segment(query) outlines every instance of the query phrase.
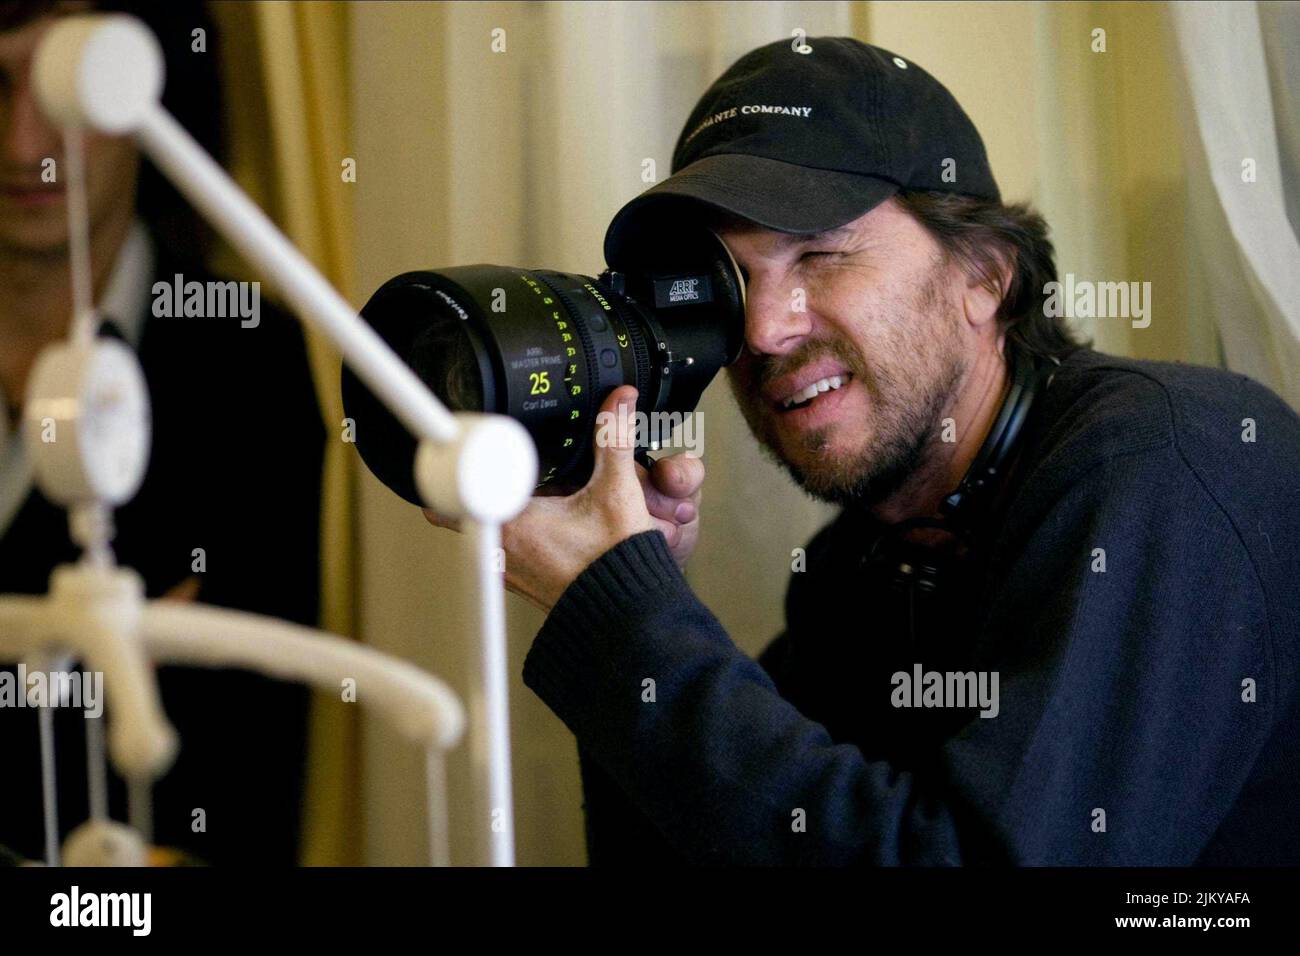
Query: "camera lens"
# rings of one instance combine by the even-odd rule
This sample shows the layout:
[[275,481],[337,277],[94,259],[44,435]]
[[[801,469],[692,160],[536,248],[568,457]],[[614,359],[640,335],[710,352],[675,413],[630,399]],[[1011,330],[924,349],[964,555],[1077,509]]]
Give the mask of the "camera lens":
[[[361,309],[361,315],[447,406],[456,411],[484,411],[510,415],[526,427],[538,449],[540,486],[550,483],[581,484],[590,476],[596,415],[605,397],[616,387],[628,383],[638,388],[638,413],[688,414],[719,369],[737,356],[743,340],[744,285],[726,247],[711,233],[701,230],[668,251],[638,257],[636,267],[592,276],[482,264],[406,273],[386,282]],[[346,367],[341,381],[345,413],[353,422],[356,445],[369,470],[408,502],[421,503],[414,481],[415,438]]]

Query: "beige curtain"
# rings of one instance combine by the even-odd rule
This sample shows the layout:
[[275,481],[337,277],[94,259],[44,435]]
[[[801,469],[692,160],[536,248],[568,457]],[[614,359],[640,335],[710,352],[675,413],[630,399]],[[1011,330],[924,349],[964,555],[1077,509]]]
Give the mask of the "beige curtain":
[[870,2],[870,41],[908,55],[945,83],[962,103],[982,133],[1005,200],[1032,200],[1051,224],[1060,276],[1073,273],[1077,279],[1152,282],[1151,325],[1138,329],[1127,319],[1080,320],[1076,326],[1103,351],[1138,357],[1220,364],[1207,294],[1189,244],[1187,184],[1177,54],[1166,3],[1063,2],[1059,3],[914,3]]
[[[240,48],[248,114],[236,116],[236,172],[334,282],[358,305],[386,279],[404,270],[483,262],[598,272],[605,224],[620,204],[647,187],[645,159],[665,178],[680,124],[708,83],[744,51],[794,33],[855,35],[913,58],[949,85],[982,131],[1005,198],[1034,201],[1053,225],[1060,271],[1093,280],[1152,281],[1153,316],[1147,329],[1120,319],[1100,319],[1082,328],[1105,350],[1138,356],[1218,363],[1210,300],[1187,237],[1189,216],[1181,99],[1172,29],[1165,4],[1081,3],[389,3],[236,5],[222,16],[257,41]],[[333,441],[324,532],[329,626],[435,671],[466,697],[465,670],[472,643],[465,541],[427,524],[361,469],[351,489],[346,468],[352,449]],[[778,632],[791,555],[829,516],[829,510],[806,499],[757,450],[721,381],[706,392],[704,535],[688,578],[742,648],[755,654]],[[349,749],[337,707],[320,713],[329,746],[316,751],[310,835],[313,862],[341,861],[349,848],[371,863],[419,864],[425,855],[420,802],[422,761],[363,718],[359,753]],[[513,597],[509,604],[512,726],[518,857],[522,864],[583,864],[581,796],[573,738],[519,679],[524,655],[542,617]],[[464,746],[449,760],[453,861],[469,862],[469,763]],[[326,422],[337,436],[336,361],[316,350]],[[357,183],[340,183],[342,158],[356,159]],[[346,798],[360,778],[360,809]]]
[[[232,173],[303,253],[347,299],[352,300],[352,184],[342,181],[342,160],[349,155],[347,3],[235,3],[223,2],[210,5],[222,33]],[[352,837],[357,828],[360,768],[359,727],[352,705],[343,703],[339,695],[317,694],[313,702],[308,788],[305,796],[302,861],[309,865],[343,865],[361,863],[361,849]],[[327,437],[322,493],[321,566],[321,627],[346,636],[357,632],[354,605],[355,556],[351,489],[355,479],[355,458],[341,438],[342,407],[338,391],[339,356],[320,336],[309,333],[308,345]],[[242,274],[248,270],[225,250],[224,271]]]

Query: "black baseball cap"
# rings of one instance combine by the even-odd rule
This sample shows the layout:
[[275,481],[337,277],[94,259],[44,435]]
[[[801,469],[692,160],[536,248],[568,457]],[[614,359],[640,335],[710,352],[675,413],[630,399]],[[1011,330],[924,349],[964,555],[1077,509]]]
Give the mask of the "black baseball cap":
[[858,218],[901,189],[946,191],[1001,201],[978,130],[946,87],[919,66],[886,50],[846,37],[810,37],[803,41],[780,40],[755,49],[738,60],[705,92],[686,122],[674,150],[670,177],[624,204],[607,229],[604,246],[607,264],[621,269],[645,242],[671,241],[671,230],[702,206],[736,215],[766,228],[789,233],[812,233],[834,228]]

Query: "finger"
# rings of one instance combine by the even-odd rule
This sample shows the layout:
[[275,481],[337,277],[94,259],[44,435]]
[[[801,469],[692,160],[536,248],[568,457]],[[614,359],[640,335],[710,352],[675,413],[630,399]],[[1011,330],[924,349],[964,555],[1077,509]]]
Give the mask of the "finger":
[[656,488],[669,498],[678,499],[691,499],[702,487],[705,474],[704,464],[701,459],[683,454],[659,459],[651,470],[651,478]]
[[670,549],[676,547],[680,541],[683,531],[682,526],[672,521],[667,521],[657,517],[652,518],[655,528],[663,533]]
[[655,487],[649,473],[638,464],[637,469],[637,476],[643,492],[647,509],[651,515],[666,520],[676,520],[675,515],[679,506],[686,502],[681,499],[672,498]]
[[461,530],[459,519],[445,517],[429,509],[425,508],[421,511],[428,522],[435,526],[445,528],[459,533]]
[[636,478],[634,415],[636,405],[637,391],[633,386],[624,385],[613,390],[605,400],[598,413],[594,454],[594,468],[589,485],[596,485]]

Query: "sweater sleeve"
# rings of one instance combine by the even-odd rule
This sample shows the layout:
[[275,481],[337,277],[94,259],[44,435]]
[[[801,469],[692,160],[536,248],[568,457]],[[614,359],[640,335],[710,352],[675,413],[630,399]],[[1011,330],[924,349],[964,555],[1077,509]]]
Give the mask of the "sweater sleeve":
[[[1154,452],[1111,459],[1082,478],[1032,522],[1021,543],[1008,554],[983,624],[972,632],[981,665],[999,673],[999,708],[995,718],[975,717],[944,744],[930,772],[904,771],[840,742],[782,697],[766,672],[739,649],[688,587],[657,530],[627,538],[591,565],[566,590],[539,632],[525,662],[524,680],[572,730],[581,746],[684,860],[698,864],[958,864],[962,863],[1184,865],[1194,863],[1237,797],[1269,730],[1267,627],[1256,577],[1234,527],[1187,471]],[[1247,678],[1261,687],[1258,704],[1244,700]]]

